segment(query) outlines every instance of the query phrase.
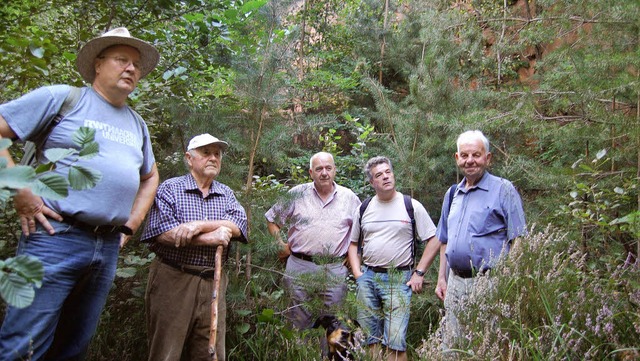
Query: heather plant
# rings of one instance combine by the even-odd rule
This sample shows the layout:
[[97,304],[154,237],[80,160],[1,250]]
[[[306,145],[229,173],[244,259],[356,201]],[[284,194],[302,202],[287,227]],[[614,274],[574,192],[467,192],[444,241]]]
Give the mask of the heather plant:
[[[563,234],[549,227],[543,231],[533,232],[515,243],[509,255],[487,276],[480,276],[477,280],[477,296],[468,301],[460,318],[464,335],[452,349],[453,359],[496,360],[607,360],[612,359],[631,360],[640,357],[638,342],[640,338],[640,315],[637,310],[640,303],[640,270],[638,262],[629,258],[625,262],[606,264],[600,272],[593,272],[586,265],[587,256],[574,241]],[[418,352],[422,359],[439,359],[443,357],[440,351],[440,336],[436,331]]]

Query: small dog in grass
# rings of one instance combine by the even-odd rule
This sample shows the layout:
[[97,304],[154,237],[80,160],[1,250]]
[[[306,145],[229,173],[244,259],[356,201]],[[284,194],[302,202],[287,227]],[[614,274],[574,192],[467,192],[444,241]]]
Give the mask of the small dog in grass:
[[364,337],[360,329],[360,325],[356,320],[339,318],[333,315],[323,315],[318,318],[312,327],[317,328],[321,326],[326,330],[326,338],[329,350],[328,359],[332,361],[355,360],[355,355],[361,354],[361,345]]

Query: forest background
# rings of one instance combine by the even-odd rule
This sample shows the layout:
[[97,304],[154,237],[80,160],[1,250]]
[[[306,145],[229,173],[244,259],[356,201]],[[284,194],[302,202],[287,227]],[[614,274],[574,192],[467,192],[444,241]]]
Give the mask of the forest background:
[[[284,266],[277,260],[275,244],[266,229],[264,213],[289,187],[307,181],[309,155],[321,150],[335,154],[339,182],[363,198],[372,193],[361,170],[367,159],[378,154],[392,158],[399,189],[421,201],[437,224],[444,192],[461,178],[453,160],[456,136],[464,130],[480,129],[490,138],[493,155],[492,173],[512,180],[522,195],[530,231],[495,272],[497,286],[467,308],[465,338],[455,349],[459,359],[518,360],[637,359],[640,355],[640,275],[637,257],[640,246],[638,175],[640,160],[640,7],[636,0],[503,0],[315,0],[277,1],[255,0],[114,1],[12,0],[0,3],[0,101],[5,102],[38,87],[51,84],[84,85],[75,68],[75,56],[83,43],[113,27],[126,26],[134,36],[150,41],[161,51],[161,62],[130,97],[130,105],[144,117],[150,129],[162,180],[186,173],[182,157],[189,137],[206,131],[231,143],[219,180],[233,188],[250,218],[250,245],[236,247],[226,267],[230,275],[227,345],[229,360],[320,360],[316,338],[320,330],[294,332],[283,322],[282,312],[289,306],[280,282]],[[90,360],[146,360],[143,296],[148,265],[153,257],[135,238],[122,252],[117,278],[91,349]],[[429,268],[424,293],[414,296],[408,340],[411,359],[440,359],[437,329],[443,306],[433,293],[437,269]],[[11,203],[1,211],[0,260],[13,256],[20,230]],[[345,315],[353,315],[355,304],[351,295],[345,305]],[[20,146],[11,149],[19,158]]]

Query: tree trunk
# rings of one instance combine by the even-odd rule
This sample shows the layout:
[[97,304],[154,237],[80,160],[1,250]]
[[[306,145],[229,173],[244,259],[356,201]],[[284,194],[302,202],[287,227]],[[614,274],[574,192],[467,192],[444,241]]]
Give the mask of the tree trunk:
[[383,68],[385,52],[386,42],[386,36],[388,17],[389,0],[385,0],[384,11],[383,25],[381,41],[380,62],[379,73],[379,77],[378,81],[382,84],[383,72]]

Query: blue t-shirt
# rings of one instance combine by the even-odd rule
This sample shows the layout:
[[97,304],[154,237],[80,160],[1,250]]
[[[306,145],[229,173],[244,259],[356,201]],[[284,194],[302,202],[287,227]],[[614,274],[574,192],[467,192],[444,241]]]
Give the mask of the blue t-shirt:
[[449,208],[449,193],[451,189],[446,194],[436,234],[437,238],[443,243],[447,244],[446,251],[447,260],[451,268],[462,271],[471,270],[472,265],[476,270],[484,270],[493,267],[500,255],[509,251],[512,240],[526,233],[525,217],[520,196],[511,182],[507,180],[485,172],[481,180],[473,187],[467,190],[464,186],[466,178],[459,184]]
[[[101,171],[102,177],[101,181],[92,189],[77,191],[70,188],[68,197],[56,201],[44,199],[45,204],[58,213],[94,225],[112,224],[117,225],[125,224],[129,217],[134,200],[140,185],[140,176],[150,173],[155,162],[148,130],[146,124],[138,119],[128,106],[118,107],[113,106],[91,88],[82,88],[80,98],[77,104],[51,132],[43,149],[56,148],[77,148],[72,139],[73,133],[81,126],[96,129],[95,140],[99,145],[99,154],[91,159],[81,160],[74,164]],[[37,89],[13,101],[0,105],[0,113],[21,141],[31,140],[44,131],[57,113],[70,91],[70,87],[66,85],[54,85]],[[59,163],[55,173],[67,177],[70,163],[74,160],[70,159]]]

